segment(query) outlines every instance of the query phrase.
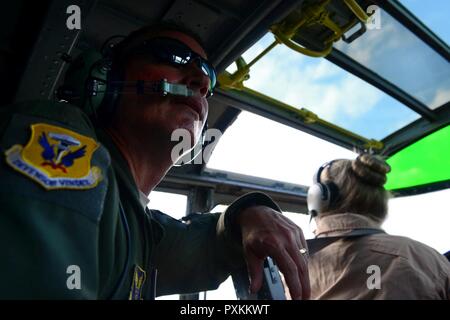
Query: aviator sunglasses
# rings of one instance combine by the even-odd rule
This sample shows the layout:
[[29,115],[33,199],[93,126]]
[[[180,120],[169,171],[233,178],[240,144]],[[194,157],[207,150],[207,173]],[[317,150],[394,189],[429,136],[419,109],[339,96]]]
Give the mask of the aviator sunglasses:
[[209,91],[208,89],[207,97],[211,96],[217,80],[216,72],[213,66],[209,62],[183,43],[174,39],[158,37],[159,38],[153,38],[145,41],[140,45],[130,50],[132,52],[136,54],[151,54],[159,62],[168,64],[177,67],[185,66],[194,61],[199,68],[210,80]]

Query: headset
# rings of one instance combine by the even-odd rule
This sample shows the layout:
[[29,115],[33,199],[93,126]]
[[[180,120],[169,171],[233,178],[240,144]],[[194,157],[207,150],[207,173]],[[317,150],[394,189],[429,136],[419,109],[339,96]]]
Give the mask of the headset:
[[113,107],[119,95],[130,94],[156,94],[164,96],[170,95],[185,96],[195,96],[194,91],[190,90],[186,85],[171,83],[164,79],[152,82],[140,80],[134,81],[123,81],[123,71],[117,60],[123,47],[123,41],[116,43],[111,41],[116,38],[126,38],[123,36],[114,36],[107,39],[102,46],[100,51],[93,49],[88,49],[77,56],[74,60],[68,59],[70,65],[66,73],[63,85],[58,88],[55,93],[57,99],[75,104],[81,108],[90,116],[95,115],[95,111],[103,105]]
[[[107,122],[115,113],[119,96],[129,94],[154,94],[162,96],[172,95],[189,97],[196,94],[184,84],[169,83],[166,78],[159,81],[145,81],[141,80],[133,81],[123,81],[123,70],[118,62],[118,56],[123,46],[124,41],[120,41],[116,43],[112,40],[120,38],[124,39],[126,36],[112,36],[106,40],[102,46],[100,51],[93,49],[85,50],[74,59],[66,59],[70,64],[66,72],[63,84],[56,90],[55,95],[57,100],[68,102],[81,108],[89,117],[95,121],[99,120],[99,111],[101,111],[102,120]],[[205,121],[202,131],[201,137],[192,150],[198,150],[197,153],[191,152],[191,160],[182,162],[185,164],[191,163],[209,143],[206,140],[207,123]],[[197,148],[198,144],[202,144],[202,148]],[[178,163],[174,166],[180,166]]]
[[307,204],[309,213],[311,217],[315,217],[319,214],[329,209],[331,204],[335,203],[339,195],[339,189],[335,183],[331,182],[321,182],[320,178],[321,174],[327,167],[329,168],[334,162],[339,160],[334,160],[324,164],[318,169],[313,178],[314,184],[310,186],[307,196]]

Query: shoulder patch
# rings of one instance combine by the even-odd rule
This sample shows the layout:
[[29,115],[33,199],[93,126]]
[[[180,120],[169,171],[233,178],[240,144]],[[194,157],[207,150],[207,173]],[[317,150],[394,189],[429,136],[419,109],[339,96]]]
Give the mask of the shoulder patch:
[[94,188],[102,178],[101,169],[97,167],[91,167],[91,161],[93,153],[99,146],[97,142],[93,139],[64,128],[48,124],[40,123],[31,125],[31,137],[25,147],[18,144],[14,145],[5,152],[7,164],[17,171],[37,182],[43,187],[48,190],[57,189],[69,189],[80,190]]
[[129,295],[129,300],[142,300],[142,291],[146,278],[146,273],[140,266],[136,265],[135,266],[132,284],[131,289]]

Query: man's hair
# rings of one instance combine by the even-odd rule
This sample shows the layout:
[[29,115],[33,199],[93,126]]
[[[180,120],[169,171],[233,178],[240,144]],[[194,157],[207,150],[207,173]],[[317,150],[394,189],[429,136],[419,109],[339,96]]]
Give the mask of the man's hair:
[[390,167],[381,157],[367,154],[359,155],[355,160],[337,160],[327,169],[323,182],[332,182],[337,185],[339,192],[337,199],[331,204],[329,209],[324,215],[347,212],[360,214],[368,216],[376,221],[381,222],[385,219],[388,210],[387,205],[389,194],[383,187],[387,179],[386,174],[390,171]]

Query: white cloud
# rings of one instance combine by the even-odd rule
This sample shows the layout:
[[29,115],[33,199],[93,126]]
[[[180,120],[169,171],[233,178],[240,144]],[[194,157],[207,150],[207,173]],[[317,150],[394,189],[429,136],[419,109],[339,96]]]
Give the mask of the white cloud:
[[436,93],[429,106],[431,109],[435,109],[450,101],[450,89],[438,89],[436,92]]
[[252,68],[249,79],[244,85],[298,108],[305,108],[314,112],[327,121],[334,122],[339,114],[347,115],[352,118],[358,117],[371,110],[382,98],[381,92],[354,76],[346,73],[326,60],[320,59],[307,58],[285,47],[277,47],[267,56]]
[[340,87],[338,103],[342,107],[342,111],[347,115],[353,118],[356,118],[371,110],[375,106],[376,106],[381,99],[383,95],[378,91],[366,84],[362,85],[361,80],[355,77],[345,77],[342,82]]
[[375,70],[383,69],[383,64],[386,64],[386,58],[393,59],[401,65],[404,57],[397,54],[399,49],[404,52],[410,49],[413,53],[417,48],[419,42],[417,37],[399,23],[382,11],[381,20],[381,29],[376,29],[368,30],[359,38],[354,41],[350,44],[340,41],[335,44],[336,48],[348,55],[358,62]]
[[314,81],[315,80],[328,80],[334,77],[339,75],[339,69],[334,65],[323,59],[320,59],[318,65],[309,65],[305,67],[305,75],[310,79]]
[[387,17],[383,14],[381,18],[381,29],[376,29],[368,30],[360,37],[348,45],[345,41],[339,41],[334,45],[337,49],[349,55],[354,59],[364,65],[371,63],[375,57],[379,57],[381,53],[380,50],[393,49],[401,43],[401,39],[398,38],[398,32],[395,32],[395,25],[391,22],[393,21],[385,18]]

